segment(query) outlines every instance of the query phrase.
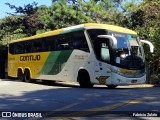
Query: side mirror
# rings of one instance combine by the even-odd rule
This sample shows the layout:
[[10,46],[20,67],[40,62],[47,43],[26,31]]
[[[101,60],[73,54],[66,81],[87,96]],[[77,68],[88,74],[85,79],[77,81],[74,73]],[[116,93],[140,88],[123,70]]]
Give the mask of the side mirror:
[[154,47],[152,43],[150,41],[146,40],[139,40],[143,43],[148,44],[150,48],[150,52],[153,53],[154,51]]
[[99,35],[96,37],[103,38],[108,38],[110,41],[114,42],[113,43],[112,47],[115,48],[117,48],[117,40],[114,36],[108,35]]

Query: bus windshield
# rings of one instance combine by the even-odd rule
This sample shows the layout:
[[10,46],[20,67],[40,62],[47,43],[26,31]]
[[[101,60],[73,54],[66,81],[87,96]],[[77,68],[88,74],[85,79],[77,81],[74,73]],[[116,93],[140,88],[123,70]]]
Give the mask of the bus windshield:
[[141,47],[139,40],[138,42],[138,37],[136,35],[126,34],[113,33],[113,35],[117,40],[117,48],[115,50],[115,64],[122,67],[130,69],[137,69],[144,68],[144,59],[142,51],[143,51],[142,46]]
[[[92,42],[95,54],[98,60],[114,65],[122,68],[131,69],[144,69],[144,56],[142,47],[140,43],[137,35],[133,35],[131,34],[114,32],[110,31],[108,33],[103,29],[99,29],[101,30],[88,30],[88,33]],[[110,35],[115,37],[117,41],[116,46],[117,47],[113,47],[112,43],[109,39],[100,37],[96,37],[100,35]]]
[[117,48],[119,49],[124,48],[128,48],[127,39],[124,37],[116,37],[117,41]]
[[133,35],[128,34],[125,34],[121,35],[122,37],[117,36],[113,36],[117,39],[117,51],[122,51],[129,55],[133,54],[139,56],[139,57],[143,57],[142,50],[142,48],[139,42],[138,41],[138,37]]

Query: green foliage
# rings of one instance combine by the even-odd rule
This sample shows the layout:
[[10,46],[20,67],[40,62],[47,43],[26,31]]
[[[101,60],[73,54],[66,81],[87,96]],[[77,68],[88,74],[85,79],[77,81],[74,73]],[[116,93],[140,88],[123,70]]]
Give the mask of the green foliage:
[[[38,29],[40,29],[42,25],[40,20],[39,18],[39,14],[35,11],[37,11],[37,3],[34,2],[31,4],[24,5],[24,7],[19,6],[19,7],[14,6],[16,5],[11,5],[10,3],[6,3],[6,5],[10,7],[10,8],[15,10],[15,13],[14,14],[10,13],[7,13],[11,15],[10,17],[15,18],[10,20],[11,21],[6,21],[9,26],[16,25],[18,28],[20,24],[20,26],[24,28],[22,28],[23,33],[27,35],[28,36],[34,35]],[[13,20],[15,19],[18,21]],[[15,31],[14,27],[13,28]]]
[[[147,0],[143,0],[145,1],[141,4],[140,8],[144,13],[144,22],[143,26],[139,29],[137,30],[139,31],[143,30],[145,34],[145,36],[141,36],[144,38],[149,40],[153,43],[155,47],[155,51],[153,55],[151,56],[153,57],[149,56],[148,55],[148,59],[150,59],[150,62],[155,63],[155,61],[159,61],[160,59],[160,33],[159,35],[160,31],[160,11],[159,13],[160,9],[160,1],[158,0],[153,0],[151,1]],[[160,65],[159,66],[160,68]]]
[[153,73],[159,70],[160,68],[160,31],[160,1],[158,0],[142,0],[144,1],[140,3],[136,5],[135,6],[133,1],[130,3],[126,3],[125,6],[123,6],[125,13],[126,17],[127,16],[124,20],[125,25],[130,28],[136,30],[139,35],[141,39],[146,39],[150,41],[154,44],[155,50],[153,54],[150,53],[148,49],[149,49],[148,46],[145,45],[144,47],[146,55],[146,58],[150,64],[150,66],[154,67]]
[[74,25],[79,24],[90,22],[106,23],[110,23],[114,24],[118,22],[121,22],[120,19],[123,15],[122,13],[118,12],[118,5],[119,1],[115,0],[112,1],[108,0],[102,0],[104,1],[97,0],[99,1],[92,0],[88,1],[78,0],[77,1],[73,0],[54,0],[51,6],[49,7],[44,6],[40,6],[37,11],[39,15],[39,17],[43,25],[43,29],[56,29]]
[[[18,7],[14,5],[12,5],[9,3],[4,3],[12,9],[15,9],[15,14],[13,15],[20,14],[25,14],[30,15],[35,13],[36,9],[35,8],[37,7],[37,3],[35,2],[31,3],[33,4],[28,4],[23,6],[23,7],[20,6]],[[12,15],[14,14],[11,13],[7,13]]]
[[41,20],[45,26],[45,28],[52,29],[56,29],[65,27],[86,22],[91,22],[92,20],[92,19],[84,14],[82,10],[82,6],[79,4],[75,3],[74,5],[70,4],[65,0],[60,0],[56,2],[53,2],[52,6],[48,8],[43,8],[43,12],[40,11],[42,11],[42,7],[41,10],[39,7],[38,11],[41,16],[40,18]]
[[[9,3],[6,3],[6,5],[15,10],[15,14],[9,13],[12,15],[8,17],[3,19],[2,20],[0,30],[2,30],[2,37],[1,40],[6,41],[6,40],[2,38],[7,36],[9,35],[14,36],[10,33],[15,33],[20,35],[17,36],[22,36],[22,37],[26,36],[30,36],[35,34],[42,33],[49,30],[61,28],[78,24],[90,22],[107,23],[115,24],[120,23],[121,23],[121,18],[123,15],[122,13],[118,11],[118,5],[120,2],[120,0],[102,0],[104,1],[98,0],[92,0],[88,1],[78,0],[53,0],[52,6],[48,7],[44,5],[37,7],[37,3],[34,2],[31,4],[24,5],[23,7],[20,6],[18,7]],[[2,26],[6,26],[10,27],[4,30]],[[8,38],[12,38],[14,37],[10,37]]]
[[0,44],[7,45],[11,40],[19,38],[25,37],[26,35],[23,30],[24,28],[23,23],[19,21],[23,21],[23,17],[19,16],[10,16],[8,17],[7,17],[1,20],[0,23]]

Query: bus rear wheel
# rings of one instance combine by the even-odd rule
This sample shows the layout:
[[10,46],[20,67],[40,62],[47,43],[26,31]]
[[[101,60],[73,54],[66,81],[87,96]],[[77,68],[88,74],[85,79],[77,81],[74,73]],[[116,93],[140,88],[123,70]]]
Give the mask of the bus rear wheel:
[[24,75],[24,81],[30,83],[32,82],[32,79],[31,79],[29,70],[25,70]]
[[21,69],[18,69],[17,78],[19,81],[24,82],[24,77],[23,73]]
[[79,70],[78,77],[78,81],[80,85],[80,87],[85,88],[89,88],[93,87],[94,83],[93,85],[90,81],[90,77],[87,71],[83,70],[81,70],[80,72]]

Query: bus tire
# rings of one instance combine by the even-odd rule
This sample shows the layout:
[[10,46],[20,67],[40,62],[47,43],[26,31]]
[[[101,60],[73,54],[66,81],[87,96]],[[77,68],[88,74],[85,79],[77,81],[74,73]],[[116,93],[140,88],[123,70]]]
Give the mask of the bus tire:
[[87,71],[85,70],[80,70],[78,74],[78,78],[77,78],[80,85],[80,87],[85,88],[89,88],[93,87],[94,83],[93,85],[90,81],[90,77]]
[[106,86],[110,89],[114,89],[118,86],[116,85],[108,85]]
[[17,79],[22,82],[24,82],[24,77],[23,73],[21,69],[18,69],[17,74]]
[[27,70],[29,69],[25,70],[24,75],[24,80],[25,82],[30,83],[32,82],[32,79],[31,79],[29,70]]

